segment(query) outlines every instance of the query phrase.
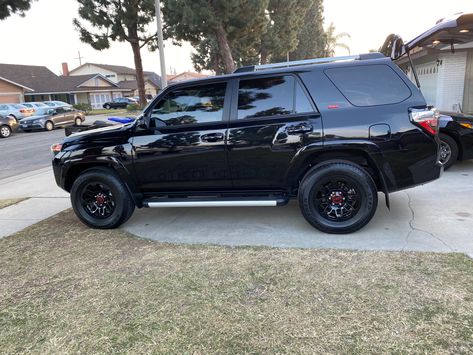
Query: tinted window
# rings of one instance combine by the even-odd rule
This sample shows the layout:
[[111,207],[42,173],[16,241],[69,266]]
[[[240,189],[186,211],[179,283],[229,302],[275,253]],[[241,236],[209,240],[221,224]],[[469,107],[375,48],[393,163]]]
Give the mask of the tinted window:
[[295,86],[295,112],[298,113],[305,113],[312,112],[315,110],[314,109],[309,100],[300,83],[296,81]]
[[[179,89],[171,92],[158,102],[156,106],[151,113],[151,117],[168,125],[176,125],[200,123],[221,121],[223,118],[223,110],[226,87],[226,83],[215,84],[199,86],[194,86],[189,88]],[[154,123],[159,126],[158,122]]]
[[262,117],[266,116],[290,114],[294,112],[294,78],[291,76],[281,76],[279,77],[264,78],[245,80],[241,80],[239,85],[238,106],[238,119],[247,118]]
[[341,68],[327,69],[325,73],[351,103],[356,106],[369,106],[399,103],[410,97],[411,91],[398,75],[388,65],[370,65],[368,66],[346,67]]

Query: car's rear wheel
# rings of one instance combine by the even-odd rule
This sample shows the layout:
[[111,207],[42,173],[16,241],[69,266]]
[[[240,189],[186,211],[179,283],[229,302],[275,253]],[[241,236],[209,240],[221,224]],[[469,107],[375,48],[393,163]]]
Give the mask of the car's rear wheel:
[[7,125],[2,125],[0,128],[0,137],[2,138],[6,138],[10,137],[12,132],[11,128]]
[[45,130],[48,131],[52,131],[54,128],[54,123],[51,121],[47,121],[45,124]]
[[81,221],[92,228],[103,229],[110,229],[118,227],[129,219],[134,211],[135,205],[122,181],[112,170],[99,168],[89,170],[85,172],[76,179],[71,190],[71,200],[73,208],[76,214]]
[[365,226],[372,218],[377,208],[378,199],[376,186],[371,176],[361,167],[353,163],[333,161],[321,164],[308,172],[301,183],[298,196],[300,208],[305,219],[313,226],[319,230],[327,233],[342,234],[355,232]]
[[111,107],[109,104],[107,104],[103,107],[108,110],[112,108]]
[[79,117],[78,116],[75,120],[75,125],[78,126],[82,125],[82,119]]
[[448,135],[441,133],[439,136],[441,142],[440,145],[440,153],[439,162],[443,165],[445,170],[449,169],[453,164],[457,161],[459,152],[457,143],[453,138]]

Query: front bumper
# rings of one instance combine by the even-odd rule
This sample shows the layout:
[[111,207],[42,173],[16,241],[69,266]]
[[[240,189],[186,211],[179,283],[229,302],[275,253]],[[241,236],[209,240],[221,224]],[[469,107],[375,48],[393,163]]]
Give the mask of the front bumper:
[[19,125],[20,129],[25,130],[31,130],[40,129],[44,129],[44,124],[40,123],[36,123],[24,122],[20,121]]

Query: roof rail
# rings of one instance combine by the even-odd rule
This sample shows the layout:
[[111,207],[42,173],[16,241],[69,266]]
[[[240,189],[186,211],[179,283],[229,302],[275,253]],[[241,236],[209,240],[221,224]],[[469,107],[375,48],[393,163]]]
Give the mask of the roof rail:
[[370,53],[357,55],[333,57],[319,58],[295,61],[291,61],[278,63],[265,64],[261,65],[247,66],[236,69],[233,73],[250,72],[272,69],[284,68],[307,65],[320,64],[334,62],[364,60],[370,59],[385,58],[383,54],[375,52],[377,53]]

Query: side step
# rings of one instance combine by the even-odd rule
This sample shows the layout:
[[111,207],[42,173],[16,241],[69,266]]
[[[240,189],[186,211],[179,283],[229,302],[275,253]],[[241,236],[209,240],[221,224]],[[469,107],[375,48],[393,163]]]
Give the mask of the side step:
[[197,198],[156,198],[143,201],[143,207],[156,208],[183,207],[273,207],[286,205],[289,201],[289,199],[285,197],[277,197],[245,197],[221,198],[215,197],[211,198],[207,197]]

